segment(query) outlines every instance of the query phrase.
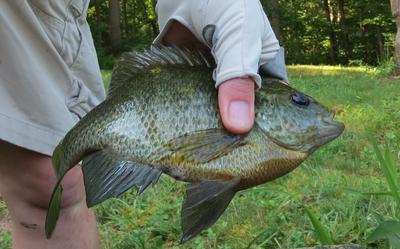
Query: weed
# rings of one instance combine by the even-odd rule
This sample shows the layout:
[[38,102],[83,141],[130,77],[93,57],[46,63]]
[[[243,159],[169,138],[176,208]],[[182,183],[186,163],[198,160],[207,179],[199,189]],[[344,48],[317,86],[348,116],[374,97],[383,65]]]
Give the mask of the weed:
[[392,247],[396,249],[400,249],[400,190],[398,184],[399,175],[398,172],[398,166],[394,156],[392,152],[388,146],[385,146],[383,151],[379,148],[377,142],[374,140],[373,145],[374,150],[382,170],[386,179],[388,192],[384,192],[370,193],[372,195],[383,196],[387,196],[391,198],[394,203],[394,208],[391,216],[387,220],[381,215],[377,215],[378,225],[375,230],[371,233],[367,239],[367,243],[368,242],[385,239],[387,243],[387,248]]

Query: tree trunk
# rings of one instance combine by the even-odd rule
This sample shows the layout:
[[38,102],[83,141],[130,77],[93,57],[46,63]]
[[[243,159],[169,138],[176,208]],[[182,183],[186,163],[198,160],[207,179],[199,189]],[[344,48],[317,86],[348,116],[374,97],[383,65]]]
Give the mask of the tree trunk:
[[110,25],[109,25],[111,49],[113,54],[117,55],[120,53],[121,49],[121,37],[120,16],[120,4],[119,0],[110,0],[109,2],[110,16]]
[[378,31],[376,35],[377,37],[377,45],[378,49],[377,53],[378,53],[379,60],[383,60],[387,59],[385,57],[384,42],[384,38],[381,31]]
[[279,5],[279,1],[277,0],[269,0],[270,7],[271,11],[270,15],[271,19],[271,25],[273,29],[278,40],[281,40],[280,23],[280,19],[279,10],[280,12]]
[[339,22],[342,28],[342,32],[344,32],[344,45],[346,56],[346,65],[352,58],[352,46],[351,42],[349,38],[349,30],[347,25],[347,21],[345,11],[344,4],[345,6],[345,0],[337,0],[339,12]]
[[125,38],[129,38],[129,32],[128,23],[127,6],[127,0],[123,0],[123,11],[122,9],[123,15],[123,30],[125,37]]
[[[97,23],[101,23],[101,15],[100,0],[94,0],[95,15],[96,21]],[[103,36],[101,29],[97,29],[95,35],[96,40],[94,40],[102,45],[103,45],[102,40],[102,34]]]
[[131,9],[131,13],[133,24],[131,26],[131,35],[132,33],[134,37],[137,33],[137,25],[138,27],[137,20],[137,4],[135,0],[133,1],[132,2]]
[[329,24],[328,30],[329,34],[330,48],[330,57],[331,61],[333,64],[337,64],[338,51],[337,47],[336,36],[335,34],[333,24],[334,26],[334,17],[333,8],[331,4],[331,0],[324,0],[323,2],[324,4],[325,12],[327,20]]
[[396,76],[400,75],[400,0],[392,0],[390,1],[392,14],[396,22],[397,32],[395,40],[395,51],[396,67],[395,72]]

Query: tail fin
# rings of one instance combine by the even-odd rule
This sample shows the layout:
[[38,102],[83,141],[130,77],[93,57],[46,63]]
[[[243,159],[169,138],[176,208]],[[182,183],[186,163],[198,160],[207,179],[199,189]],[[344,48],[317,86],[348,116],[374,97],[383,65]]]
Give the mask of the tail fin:
[[54,170],[55,170],[57,181],[50,200],[45,223],[45,227],[46,239],[50,239],[53,232],[55,228],[60,212],[61,198],[63,190],[61,184],[63,178],[66,173],[70,168],[63,165],[62,160],[62,144],[60,143],[56,148],[53,153],[52,160]]
[[60,183],[61,179],[57,183],[52,195],[51,198],[47,214],[46,216],[45,227],[46,239],[50,239],[53,232],[55,228],[57,221],[59,217],[61,200],[62,192],[63,191],[62,187]]
[[240,180],[236,178],[229,181],[205,181],[197,183],[193,183],[188,186],[186,190],[186,195],[182,206],[181,215],[181,224],[183,232],[183,235],[181,239],[181,243],[184,243],[196,236],[203,230],[206,229],[215,223],[225,210],[234,196],[237,190],[237,185]]

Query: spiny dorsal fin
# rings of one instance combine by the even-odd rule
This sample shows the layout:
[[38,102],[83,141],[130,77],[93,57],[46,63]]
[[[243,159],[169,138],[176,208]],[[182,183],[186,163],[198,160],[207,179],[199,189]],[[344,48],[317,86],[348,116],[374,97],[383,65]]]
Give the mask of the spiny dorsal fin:
[[161,46],[153,46],[149,49],[147,49],[142,52],[133,51],[124,53],[119,60],[113,70],[108,96],[112,95],[113,91],[134,77],[136,73],[137,73],[148,67],[154,67],[166,65],[182,65],[196,67],[206,67],[211,68],[215,67],[215,62],[211,55],[211,54],[199,49],[195,49],[179,48],[175,46],[171,47]]

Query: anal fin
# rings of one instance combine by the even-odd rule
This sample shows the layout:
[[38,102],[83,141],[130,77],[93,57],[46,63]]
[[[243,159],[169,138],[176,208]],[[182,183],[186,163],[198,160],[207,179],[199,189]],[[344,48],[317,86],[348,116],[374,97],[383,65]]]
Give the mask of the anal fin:
[[87,206],[91,207],[112,197],[116,197],[128,190],[134,186],[138,189],[139,194],[143,192],[150,184],[155,184],[159,178],[162,172],[155,168],[143,164],[121,159],[119,156],[110,149],[103,149],[86,156],[83,160],[82,167],[84,178],[86,193],[86,198]]
[[234,196],[237,190],[236,187],[240,180],[241,179],[236,178],[229,181],[206,181],[189,184],[186,190],[186,193],[181,212],[181,224],[183,232],[183,235],[181,239],[181,243],[184,243],[196,236],[203,230],[206,229],[215,223],[225,210]]

